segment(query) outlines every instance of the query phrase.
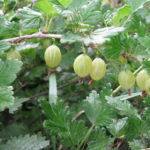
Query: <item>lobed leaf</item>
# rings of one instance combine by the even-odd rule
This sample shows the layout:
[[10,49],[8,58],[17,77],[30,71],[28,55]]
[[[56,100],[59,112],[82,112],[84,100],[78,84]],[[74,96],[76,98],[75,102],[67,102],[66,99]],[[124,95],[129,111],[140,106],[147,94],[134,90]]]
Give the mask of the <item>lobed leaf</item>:
[[7,87],[9,86],[0,86],[0,111],[2,111],[6,108],[9,108],[12,104],[13,106],[14,100],[13,93],[12,89],[13,91],[13,87],[11,86]]
[[41,101],[41,106],[44,111],[44,113],[48,119],[48,120],[45,121],[44,125],[46,129],[54,133],[59,133],[67,131],[68,124],[69,112],[68,107],[64,107],[64,103],[60,101],[59,100],[57,104],[51,104],[51,105],[46,101]]
[[22,62],[17,60],[12,60],[14,61],[10,60],[6,60],[4,61],[0,60],[0,85],[8,85],[12,83],[16,78],[16,74],[20,71],[22,64]]
[[31,135],[26,134],[25,136],[14,137],[5,144],[1,145],[0,148],[2,150],[13,150],[11,149],[16,150],[39,150],[44,148],[48,146],[49,145],[49,141],[47,141],[46,142],[45,137],[43,137],[35,135],[29,136]]
[[18,98],[15,98],[14,102],[11,106],[7,107],[9,108],[9,112],[12,113],[13,113],[19,109],[22,105],[22,103],[23,103],[29,100],[28,98],[22,98],[16,97]]
[[91,136],[91,140],[88,144],[88,149],[91,150],[102,150],[106,149],[110,144],[111,146],[112,140],[108,135],[107,137],[105,133],[102,129],[96,128]]

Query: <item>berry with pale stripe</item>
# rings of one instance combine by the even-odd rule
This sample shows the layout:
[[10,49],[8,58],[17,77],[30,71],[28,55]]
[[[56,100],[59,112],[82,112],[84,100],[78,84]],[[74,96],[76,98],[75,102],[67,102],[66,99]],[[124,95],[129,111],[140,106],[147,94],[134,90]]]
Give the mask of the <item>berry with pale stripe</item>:
[[80,77],[82,78],[88,75],[89,75],[90,71],[91,73],[92,65],[92,61],[90,57],[85,54],[82,54],[78,56],[75,60],[73,65],[75,73]]
[[50,45],[52,46],[49,46],[46,50],[44,55],[45,61],[48,67],[52,69],[55,68],[60,64],[61,60],[61,53],[59,48],[55,45]]

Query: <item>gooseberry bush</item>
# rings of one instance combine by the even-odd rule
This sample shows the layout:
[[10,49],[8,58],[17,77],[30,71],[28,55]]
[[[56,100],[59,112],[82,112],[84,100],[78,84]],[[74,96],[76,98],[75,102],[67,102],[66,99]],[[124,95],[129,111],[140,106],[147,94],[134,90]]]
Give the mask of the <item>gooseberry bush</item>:
[[150,148],[150,37],[149,33],[150,29],[150,0],[0,0],[0,150],[106,150],[145,150]]

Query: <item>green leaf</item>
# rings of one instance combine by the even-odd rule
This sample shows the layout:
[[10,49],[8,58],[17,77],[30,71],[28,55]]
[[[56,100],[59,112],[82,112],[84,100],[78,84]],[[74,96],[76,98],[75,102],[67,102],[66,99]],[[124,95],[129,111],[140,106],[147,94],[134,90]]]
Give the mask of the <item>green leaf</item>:
[[60,3],[65,7],[66,7],[73,1],[71,0],[59,0]]
[[63,55],[62,56],[62,60],[60,65],[62,68],[66,68],[66,65],[68,67],[72,67],[72,65],[74,61],[75,57],[75,53],[77,52],[74,51],[70,51],[68,52]]
[[17,10],[20,12],[15,16],[18,18],[22,20],[22,27],[25,29],[39,29],[41,27],[42,21],[42,14],[29,8],[25,7],[24,8]]
[[27,129],[26,125],[21,124],[17,122],[16,123],[12,123],[6,126],[5,127],[4,129],[0,131],[0,137],[6,139],[11,139],[11,137],[22,135],[25,135],[28,131],[28,127]]
[[121,115],[125,115],[129,117],[135,117],[140,118],[140,116],[138,114],[136,109],[131,105],[129,101],[125,100],[120,100],[120,98],[108,97],[107,95],[106,98],[108,100],[108,104],[110,105],[117,110],[119,111],[117,112]]
[[134,12],[143,7],[145,3],[149,1],[150,0],[126,0],[127,5],[129,5],[132,12]]
[[130,117],[127,121],[126,125],[125,126],[125,138],[130,141],[136,138],[142,134],[146,132],[145,129],[145,127],[142,121],[137,118],[130,116]]
[[120,56],[122,52],[122,47],[121,38],[119,35],[117,36],[112,37],[110,42],[108,42],[108,47],[109,47],[111,48],[107,48],[102,51],[103,55],[108,59],[113,58],[111,59],[116,59]]
[[117,100],[118,99],[122,100],[121,101],[130,99],[136,97],[141,96],[142,92],[138,92],[136,93],[132,93],[130,97],[128,94],[115,97],[113,98]]
[[96,91],[92,91],[89,96],[89,97],[86,98],[86,100],[84,100],[83,107],[88,118],[92,124],[101,125],[106,125],[111,123],[113,118],[115,114],[112,109],[105,104],[103,103],[101,103],[100,99],[99,94],[96,93]]
[[73,0],[48,0],[51,2],[60,7],[63,7],[61,6],[66,7],[72,2],[72,1]]
[[112,23],[112,19],[113,15],[112,17],[113,14],[111,10],[107,10],[103,15],[103,18],[106,24],[111,24]]
[[20,51],[25,50],[34,49],[39,47],[39,43],[23,42],[20,43],[19,42],[15,48],[15,50]]
[[142,62],[143,66],[146,70],[148,73],[149,75],[150,73],[150,61],[145,60],[145,61]]
[[70,32],[66,32],[68,33],[65,33],[61,39],[61,43],[67,43],[71,44],[76,42],[80,42],[84,39],[83,38],[81,35],[72,33]]
[[51,104],[51,105],[46,101],[41,101],[41,106],[44,111],[44,113],[48,119],[49,120],[46,120],[44,124],[45,128],[53,133],[59,133],[67,131],[67,127],[69,115],[70,115],[69,112],[68,107],[65,107],[63,102],[59,101],[58,102],[57,104]]
[[117,13],[114,17],[113,20],[113,24],[117,26],[121,25],[120,24],[120,20],[124,18],[124,17],[129,15],[131,12],[130,7],[125,5],[126,6],[124,6],[120,8],[119,8]]
[[3,16],[0,12],[0,26],[3,26],[6,20],[5,21],[4,14]]
[[9,106],[9,112],[12,113],[13,113],[19,109],[22,105],[22,103],[23,103],[29,100],[30,99],[24,98],[17,98],[19,97],[15,98],[13,105]]
[[103,44],[105,42],[110,40],[109,38],[116,35],[120,32],[124,31],[124,28],[122,27],[117,27],[111,26],[113,27],[109,27],[98,29],[94,31],[89,35],[85,36],[87,37],[83,37],[83,36],[78,34],[74,34],[70,32],[67,33],[63,35],[62,39],[61,40],[62,43],[70,43],[70,44],[75,42],[79,42],[83,41],[87,46],[92,43],[95,44]]
[[132,150],[139,150],[144,149],[144,146],[141,140],[134,140],[130,142],[129,141],[129,145]]
[[45,70],[46,72],[46,70],[45,66],[42,66],[38,65],[38,66],[33,68],[29,73],[29,76],[28,77],[32,80],[34,80],[36,78],[40,78],[42,75]]
[[107,148],[112,142],[112,140],[108,135],[107,137],[105,133],[102,129],[96,128],[90,137],[91,137],[91,140],[88,144],[88,149],[91,150],[103,150]]
[[44,148],[48,146],[49,145],[49,141],[47,141],[46,142],[45,137],[37,136],[38,135],[33,135],[31,136],[27,134],[27,135],[24,136],[14,137],[5,144],[1,145],[0,148],[0,149],[5,150],[13,150],[11,149],[16,150],[39,150]]
[[102,90],[100,92],[100,101],[102,102],[106,102],[105,96],[110,96],[112,94],[111,83],[107,83],[103,88],[102,86]]
[[72,17],[72,19],[73,23],[78,24],[79,22],[85,24],[89,24],[94,25],[99,22],[101,14],[100,8],[101,4],[100,6],[100,2],[99,0],[95,0],[94,2],[90,0],[73,0],[71,4],[68,7],[69,14],[68,12],[67,16],[68,14],[68,17]]
[[18,35],[20,27],[18,23],[14,22],[11,22],[5,21],[5,23],[1,25],[0,26],[0,36],[10,36],[11,33],[11,37],[13,35]]
[[[62,133],[62,139],[61,141],[62,145],[69,147],[67,146],[73,146],[77,144],[79,144],[79,143],[84,137],[87,132],[87,127],[85,125],[84,121],[77,121],[75,120],[71,122],[68,128],[68,132],[64,133]],[[69,135],[68,133],[69,131]]]
[[54,15],[52,16],[57,15],[57,10],[53,7],[53,3],[52,3],[47,0],[39,0],[36,4],[36,6],[44,12],[50,15]]
[[57,74],[54,73],[50,74],[49,79],[49,102],[52,103],[56,104],[57,102],[57,84],[56,75]]
[[4,52],[5,51],[9,49],[11,45],[9,42],[4,41],[0,41],[0,54],[1,56]]
[[142,46],[146,47],[146,48],[150,49],[150,36],[146,36],[142,37],[139,37],[138,40]]
[[124,31],[124,28],[122,27],[116,27],[112,26],[110,27],[102,28],[98,29],[93,32],[88,36],[83,39],[85,44],[85,45],[89,45],[90,43],[97,44],[103,44],[105,42],[110,40],[109,38],[116,35],[120,32]]
[[13,106],[14,99],[13,94],[13,90],[12,92],[13,88],[12,86],[6,87],[8,86],[0,86],[0,111],[2,111],[6,108],[9,108],[12,104]]
[[107,128],[112,135],[117,138],[123,135],[122,134],[121,132],[124,127],[126,123],[128,118],[126,116],[125,118],[117,120],[113,120],[113,123],[108,126]]
[[22,64],[22,62],[17,60],[12,60],[14,61],[10,60],[6,60],[4,61],[0,60],[0,85],[8,85],[13,82],[16,78],[16,74],[20,71]]
[[143,117],[143,120],[147,121],[148,124],[150,121],[150,108],[148,107],[149,108],[145,108],[143,114],[142,119]]

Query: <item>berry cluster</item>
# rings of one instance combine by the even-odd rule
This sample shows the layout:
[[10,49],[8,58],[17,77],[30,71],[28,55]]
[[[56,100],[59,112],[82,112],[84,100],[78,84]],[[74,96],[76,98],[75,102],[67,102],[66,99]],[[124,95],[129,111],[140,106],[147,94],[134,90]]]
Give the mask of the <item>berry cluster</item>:
[[[74,61],[73,67],[76,74],[81,78],[83,78],[89,75],[91,76],[92,81],[95,80],[99,80],[103,78],[106,72],[106,65],[104,61],[100,58],[96,58],[92,61],[90,57],[88,55],[84,54],[80,54]],[[130,94],[130,90],[134,85],[136,80],[138,87],[145,93],[150,94],[150,77],[147,73],[144,69],[138,73],[136,79],[135,78],[134,74],[130,71],[128,70],[124,70],[120,72],[118,77],[118,81],[121,87],[129,91],[129,96]],[[44,55],[45,61],[47,65],[50,69],[56,68],[59,64],[61,60],[61,53],[59,48],[55,45],[50,45],[46,50]]]

